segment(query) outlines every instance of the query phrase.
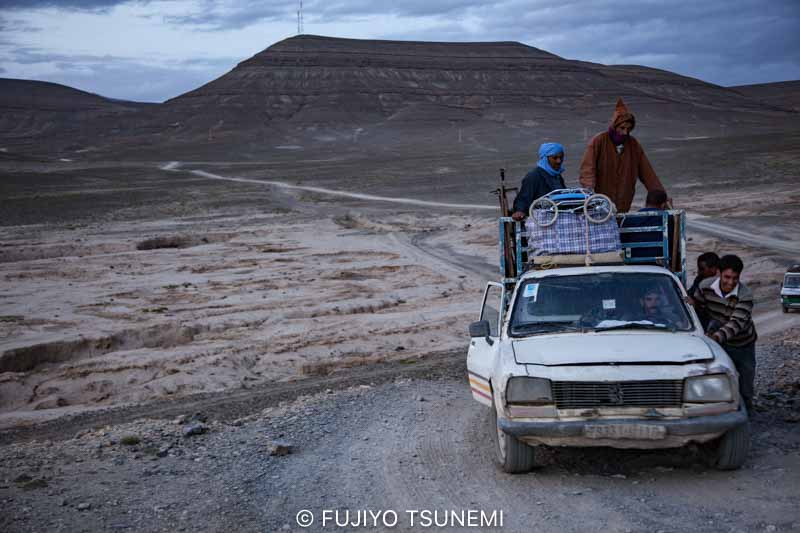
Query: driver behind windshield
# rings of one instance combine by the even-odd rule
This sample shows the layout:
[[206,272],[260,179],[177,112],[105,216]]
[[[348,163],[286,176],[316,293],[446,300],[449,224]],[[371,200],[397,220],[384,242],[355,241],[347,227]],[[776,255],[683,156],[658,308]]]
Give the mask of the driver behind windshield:
[[564,276],[554,275],[528,281],[519,289],[511,316],[510,331],[511,336],[523,336],[579,330],[583,328],[610,329],[652,329],[687,330],[692,328],[691,321],[682,302],[677,284],[666,275],[646,273],[626,274],[609,272],[600,274],[584,274]]
[[669,325],[673,323],[674,317],[666,309],[659,290],[655,289],[650,289],[639,299],[643,314],[643,319],[653,322],[655,324],[665,324]]
[[631,299],[622,314],[620,319],[627,322],[651,324],[671,328],[685,328],[688,324],[686,320],[682,318],[680,310],[675,307],[677,303],[676,299],[668,297],[660,286],[649,285],[642,288],[638,296]]

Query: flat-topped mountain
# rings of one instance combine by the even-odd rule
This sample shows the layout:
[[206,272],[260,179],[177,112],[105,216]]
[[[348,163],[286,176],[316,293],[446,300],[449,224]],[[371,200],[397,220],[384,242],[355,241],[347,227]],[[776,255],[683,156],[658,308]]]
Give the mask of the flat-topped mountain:
[[602,77],[592,70],[564,60],[550,53],[517,43],[437,43],[341,39],[313,36],[298,36],[280,42],[244,61],[222,77],[165,103],[171,112],[192,113],[197,121],[212,108],[215,119],[205,125],[211,127],[223,120],[259,124],[289,121],[298,124],[320,124],[382,121],[388,119],[406,121],[473,118],[474,112],[494,108],[549,104],[553,98],[582,99],[588,86],[609,98],[621,88],[615,83],[602,85]]
[[754,110],[763,107],[736,92],[698,80],[647,67],[625,66],[613,67],[565,59],[537,48],[514,42],[463,43],[411,42],[344,39],[304,35],[281,41],[238,65],[229,73],[197,89],[169,101],[167,105],[201,110],[210,106],[256,113],[262,120],[285,119],[317,123],[336,118],[345,119],[355,113],[387,118],[411,106],[436,105],[472,110],[509,107],[544,106],[572,110],[587,110],[600,101],[613,101],[618,95],[640,101],[676,102],[717,107],[730,106]]
[[[457,127],[459,139],[490,136],[492,144],[512,148],[529,142],[530,136],[565,135],[576,140],[608,122],[616,98],[622,96],[634,111],[646,115],[651,127],[642,131],[667,136],[695,136],[726,131],[727,125],[753,124],[757,127],[770,127],[793,112],[734,90],[665,71],[641,66],[610,66],[567,59],[517,42],[461,43],[361,40],[302,35],[283,40],[237,65],[228,73],[196,89],[160,104],[147,105],[115,101],[54,84],[38,85],[28,93],[18,80],[0,82],[0,104],[5,118],[0,123],[0,145],[36,150],[124,149],[127,154],[143,154],[169,147],[188,157],[196,153],[212,158],[214,153],[258,158],[273,148],[292,147],[341,146],[343,150],[363,150],[365,145],[403,151],[418,143],[429,148]],[[477,140],[479,146],[497,149]]]

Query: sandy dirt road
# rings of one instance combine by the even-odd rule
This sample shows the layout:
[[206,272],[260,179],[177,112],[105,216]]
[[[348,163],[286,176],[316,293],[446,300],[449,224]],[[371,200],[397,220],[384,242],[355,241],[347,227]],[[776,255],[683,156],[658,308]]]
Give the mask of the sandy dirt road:
[[771,250],[781,253],[784,253],[791,257],[800,257],[800,242],[796,241],[796,236],[788,236],[784,239],[780,239],[728,226],[694,216],[690,216],[687,225],[687,230],[713,235],[720,238],[737,242],[756,248]]
[[[311,509],[318,518],[324,509],[416,509],[504,511],[506,531],[757,531],[772,523],[781,529],[796,526],[800,498],[797,442],[784,449],[771,446],[764,436],[757,437],[749,468],[735,473],[714,471],[703,464],[702,454],[689,451],[644,452],[603,449],[543,450],[540,455],[541,467],[531,475],[505,476],[494,467],[487,411],[474,405],[458,381],[420,381],[384,387],[367,396],[363,406],[354,402],[343,440],[335,438],[312,447],[305,457],[290,458],[277,469],[288,497],[272,503],[265,497],[265,522],[279,526],[296,507]],[[417,531],[406,520],[402,531]]]
[[[708,467],[702,451],[691,449],[652,451],[598,449],[539,449],[540,466],[529,475],[506,475],[494,466],[487,410],[473,401],[461,377],[463,361],[441,360],[439,365],[411,373],[400,371],[386,381],[376,380],[340,390],[325,388],[324,379],[294,402],[266,407],[235,421],[228,417],[216,418],[212,404],[183,404],[184,413],[204,406],[212,416],[207,434],[182,439],[183,427],[167,420],[128,422],[91,431],[79,431],[73,440],[5,445],[0,477],[8,480],[0,489],[0,500],[14,505],[0,520],[4,531],[87,531],[108,530],[155,531],[408,531],[472,531],[549,532],[600,530],[615,532],[662,531],[739,532],[796,530],[800,525],[800,438],[792,425],[778,423],[768,415],[755,416],[753,446],[747,465],[737,472],[720,472]],[[465,528],[412,526],[409,511],[437,511],[442,525],[446,512],[503,513],[503,526]],[[395,511],[398,525],[342,526],[322,522],[325,511],[338,511],[344,524],[344,513]],[[286,441],[294,447],[288,456],[271,456],[267,445],[275,439]],[[20,490],[13,478],[22,475],[47,481],[42,488]],[[304,529],[297,526],[297,513],[310,510],[316,522]],[[142,438],[140,445],[124,446],[118,442],[127,434]],[[160,457],[149,449],[167,450]],[[175,404],[170,417],[181,409]]]

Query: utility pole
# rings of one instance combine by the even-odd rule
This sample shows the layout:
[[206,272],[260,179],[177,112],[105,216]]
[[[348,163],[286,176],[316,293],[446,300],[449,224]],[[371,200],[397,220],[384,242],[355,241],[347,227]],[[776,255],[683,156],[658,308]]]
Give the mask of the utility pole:
[[298,35],[302,35],[304,31],[303,16],[303,4],[302,0],[299,0],[299,8],[297,12],[297,31]]

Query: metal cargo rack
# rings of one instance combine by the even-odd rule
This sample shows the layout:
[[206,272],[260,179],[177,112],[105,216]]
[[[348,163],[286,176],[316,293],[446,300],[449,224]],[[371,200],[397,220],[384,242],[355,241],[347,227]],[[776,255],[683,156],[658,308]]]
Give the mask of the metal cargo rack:
[[[664,210],[617,214],[616,218],[619,226],[622,243],[622,263],[633,265],[656,265],[665,267],[674,273],[686,285],[685,214],[684,210]],[[517,282],[521,274],[534,266],[528,262],[528,250],[523,241],[527,242],[528,234],[522,223],[514,220],[510,217],[499,217],[499,247],[501,280],[504,285],[512,285]],[[648,220],[645,227],[640,219],[653,219],[660,217],[659,224],[650,224],[655,221]],[[584,264],[560,264],[554,263],[549,266],[584,266]],[[645,235],[653,240],[640,241],[637,235]],[[508,239],[512,239],[510,251],[506,244]],[[644,250],[647,255],[642,255],[639,250]],[[672,222],[672,232],[670,232],[670,222]],[[576,254],[577,258],[585,256]]]

